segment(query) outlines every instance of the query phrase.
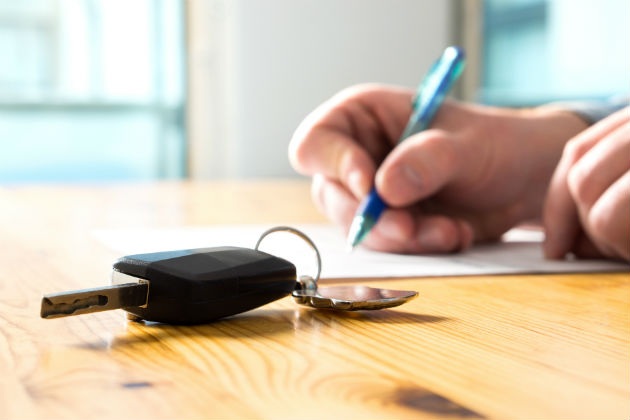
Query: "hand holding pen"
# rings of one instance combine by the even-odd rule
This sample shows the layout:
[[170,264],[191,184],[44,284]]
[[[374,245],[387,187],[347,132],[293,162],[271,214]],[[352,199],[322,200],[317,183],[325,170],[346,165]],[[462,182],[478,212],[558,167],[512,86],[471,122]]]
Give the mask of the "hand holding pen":
[[[458,47],[448,47],[432,67],[427,75],[418,88],[412,106],[411,114],[403,132],[398,142],[402,142],[411,136],[429,128],[435,114],[443,102],[450,88],[462,72],[464,65],[464,52]],[[376,224],[387,205],[379,195],[377,190],[373,187],[367,197],[364,198],[355,215],[348,234],[348,247],[353,250],[358,244],[362,242]]]
[[513,110],[468,104],[447,100],[438,109],[429,128],[409,136],[404,142],[398,143],[411,115],[416,90],[382,85],[362,85],[345,89],[313,111],[296,130],[289,149],[290,162],[301,173],[313,176],[313,201],[328,218],[348,231],[358,206],[374,186],[387,207],[362,244],[376,250],[404,253],[454,252],[470,246],[472,242],[496,239],[505,231],[522,221],[539,218],[547,186],[566,140],[586,127],[579,119],[566,113],[543,109]]

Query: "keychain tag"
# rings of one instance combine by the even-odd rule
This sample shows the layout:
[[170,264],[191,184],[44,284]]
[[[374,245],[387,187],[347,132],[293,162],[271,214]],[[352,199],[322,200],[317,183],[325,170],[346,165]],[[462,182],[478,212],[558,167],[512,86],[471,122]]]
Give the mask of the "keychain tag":
[[[360,285],[348,286],[317,287],[313,278],[309,276],[301,276],[295,291],[293,291],[292,295],[295,301],[300,304],[317,308],[326,308],[349,311],[360,310],[376,310],[398,306],[416,297],[418,292],[412,291],[404,291],[369,287]],[[313,283],[315,286],[308,286]]]
[[254,249],[258,250],[260,244],[265,237],[272,233],[282,231],[291,233],[301,238],[314,250],[317,261],[317,270],[316,277],[306,276],[300,276],[297,282],[296,287],[292,294],[295,302],[307,306],[347,311],[364,310],[375,310],[394,307],[401,305],[416,297],[418,293],[414,291],[404,291],[369,287],[360,285],[319,287],[317,283],[321,273],[322,262],[320,254],[314,242],[304,233],[296,229],[285,226],[278,226],[265,231],[258,240]]

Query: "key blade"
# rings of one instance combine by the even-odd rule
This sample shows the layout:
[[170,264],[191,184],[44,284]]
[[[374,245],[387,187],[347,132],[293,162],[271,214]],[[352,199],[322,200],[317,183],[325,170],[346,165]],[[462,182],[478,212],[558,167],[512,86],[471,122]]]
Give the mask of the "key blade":
[[42,299],[41,308],[41,317],[47,319],[104,311],[128,307],[143,306],[147,304],[148,296],[149,284],[146,282],[121,284],[109,286],[83,290],[44,295]]

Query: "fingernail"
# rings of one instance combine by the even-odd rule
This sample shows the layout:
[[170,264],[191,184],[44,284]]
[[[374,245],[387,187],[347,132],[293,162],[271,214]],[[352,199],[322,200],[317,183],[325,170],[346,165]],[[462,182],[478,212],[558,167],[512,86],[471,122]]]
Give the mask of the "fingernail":
[[348,176],[348,185],[352,193],[358,198],[363,198],[367,194],[369,187],[367,187],[363,174],[360,170],[352,170]]
[[422,181],[420,176],[418,173],[412,166],[408,165],[404,165],[401,169],[403,175],[406,181],[410,184],[414,186],[419,188],[422,184]]
[[435,226],[428,226],[428,227],[420,231],[417,238],[420,245],[424,248],[429,251],[436,250],[440,250],[444,248],[445,241],[441,230]]
[[376,228],[380,234],[389,239],[395,241],[400,242],[408,240],[408,236],[406,231],[404,231],[401,225],[392,220],[387,216],[387,212],[385,212],[381,218],[376,226]]

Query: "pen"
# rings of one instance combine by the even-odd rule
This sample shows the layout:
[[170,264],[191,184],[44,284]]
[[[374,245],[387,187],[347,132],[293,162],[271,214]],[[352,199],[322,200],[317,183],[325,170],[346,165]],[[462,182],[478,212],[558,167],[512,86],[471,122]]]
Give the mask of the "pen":
[[[405,128],[398,142],[399,144],[407,138],[428,128],[434,116],[452,85],[460,75],[464,67],[464,51],[460,47],[450,46],[445,49],[442,55],[433,65],[418,87],[412,106],[412,112]],[[360,244],[377,222],[386,205],[377,192],[374,185],[371,190],[358,207],[350,228],[347,241],[349,249],[353,249]]]

